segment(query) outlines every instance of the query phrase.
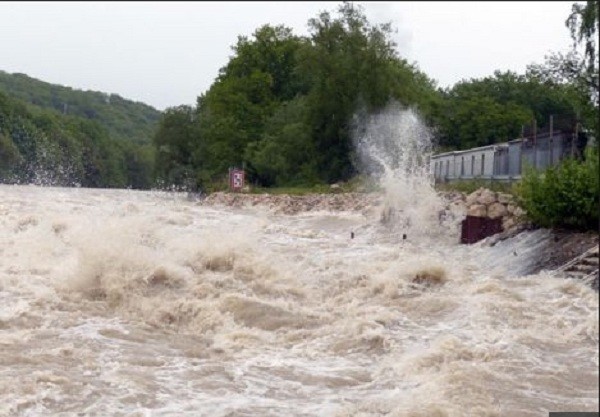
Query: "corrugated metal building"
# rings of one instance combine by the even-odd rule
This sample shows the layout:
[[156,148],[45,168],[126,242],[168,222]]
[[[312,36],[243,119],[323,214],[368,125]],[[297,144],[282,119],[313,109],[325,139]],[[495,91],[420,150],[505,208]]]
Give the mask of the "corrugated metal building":
[[507,142],[465,150],[448,152],[432,156],[430,160],[432,170],[436,181],[449,181],[457,179],[492,179],[509,181],[519,179],[524,169],[528,165],[538,169],[543,169],[556,164],[568,156],[581,154],[586,140],[571,132],[556,131],[543,133],[526,138],[517,139]]

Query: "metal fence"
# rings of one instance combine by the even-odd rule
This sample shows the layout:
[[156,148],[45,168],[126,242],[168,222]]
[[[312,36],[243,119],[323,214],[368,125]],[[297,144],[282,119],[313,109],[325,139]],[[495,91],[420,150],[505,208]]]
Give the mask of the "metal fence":
[[556,164],[568,157],[580,157],[586,145],[587,137],[579,131],[577,124],[569,116],[555,119],[551,118],[548,128],[538,131],[534,124],[522,128],[522,137],[508,142],[475,148],[467,150],[443,153],[432,156],[430,160],[432,170],[436,181],[448,181],[460,179],[479,179],[509,181],[520,179],[526,166],[530,166],[536,169],[544,169]]

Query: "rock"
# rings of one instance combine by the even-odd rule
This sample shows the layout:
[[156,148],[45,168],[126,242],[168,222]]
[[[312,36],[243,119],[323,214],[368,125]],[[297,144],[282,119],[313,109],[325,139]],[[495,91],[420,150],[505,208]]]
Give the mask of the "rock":
[[469,207],[477,203],[478,198],[480,195],[480,190],[478,190],[473,192],[466,197],[465,202],[466,206]]
[[510,217],[506,217],[503,222],[503,228],[504,230],[508,230],[515,226],[516,222],[514,218]]
[[513,199],[512,195],[504,193],[498,193],[497,198],[498,203],[507,204],[512,203]]
[[496,202],[496,198],[495,193],[490,190],[484,189],[481,193],[477,199],[477,203],[482,204],[488,206],[495,202]]
[[507,206],[507,210],[508,214],[513,214],[515,210],[516,206],[512,204],[508,204]]
[[524,216],[526,212],[521,208],[516,206],[512,214],[516,217],[519,218]]
[[489,218],[494,219],[505,216],[507,212],[506,206],[500,203],[496,202],[490,205],[487,209],[487,214]]
[[487,208],[485,205],[481,204],[476,204],[469,206],[469,207],[467,211],[467,215],[477,217],[485,217],[487,214]]
[[460,200],[456,201],[453,201],[448,207],[448,211],[452,212],[453,213],[462,213],[466,212],[466,207],[464,203]]

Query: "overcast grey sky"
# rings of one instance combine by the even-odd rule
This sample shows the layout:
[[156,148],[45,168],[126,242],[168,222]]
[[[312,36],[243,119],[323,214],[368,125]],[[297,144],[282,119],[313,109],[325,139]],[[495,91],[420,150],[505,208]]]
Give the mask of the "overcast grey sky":
[[[197,96],[208,89],[217,75],[218,69],[226,64],[238,35],[250,35],[262,24],[284,24],[300,35],[308,34],[306,22],[323,10],[335,11],[341,2],[0,2],[0,69],[11,73],[20,72],[41,80],[85,90],[104,91],[149,104],[159,109],[181,104],[194,104]],[[354,2],[363,5],[370,23],[392,22],[399,53],[444,87],[462,80],[492,75],[496,69],[523,73],[529,63],[541,63],[548,52],[564,51],[570,47],[569,31],[564,24],[574,2]]]

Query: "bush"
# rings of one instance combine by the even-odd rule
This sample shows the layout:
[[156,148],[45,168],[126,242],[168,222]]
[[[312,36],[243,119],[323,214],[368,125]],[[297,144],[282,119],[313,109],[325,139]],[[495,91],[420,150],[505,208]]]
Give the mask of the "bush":
[[598,148],[587,149],[583,161],[568,159],[559,165],[549,168],[543,172],[534,170],[528,166],[521,181],[517,187],[517,193],[521,206],[526,210],[531,221],[536,224],[543,227],[558,227],[582,230],[598,230],[599,212],[599,196],[600,190]]

